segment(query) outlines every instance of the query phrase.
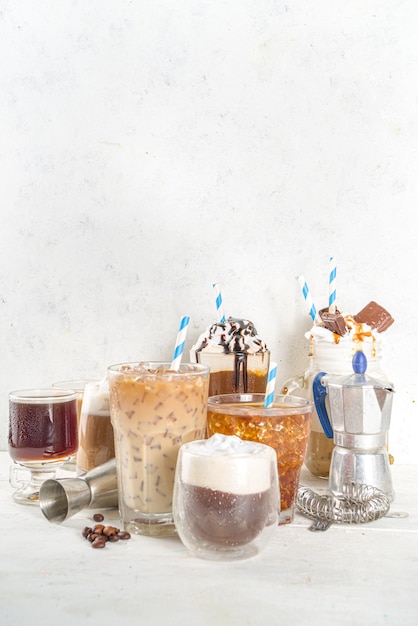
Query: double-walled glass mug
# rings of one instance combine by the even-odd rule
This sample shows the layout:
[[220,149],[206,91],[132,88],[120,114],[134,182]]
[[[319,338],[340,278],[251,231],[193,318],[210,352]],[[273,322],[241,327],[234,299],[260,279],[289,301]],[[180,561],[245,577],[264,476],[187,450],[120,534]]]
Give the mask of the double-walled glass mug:
[[10,482],[16,489],[13,495],[16,502],[27,504],[39,504],[39,488],[44,480],[55,477],[57,469],[74,456],[78,446],[77,417],[77,395],[75,391],[68,391],[55,388],[31,389],[14,391],[9,394],[9,430],[8,443],[9,453],[14,462],[10,472]]
[[216,434],[208,439],[184,444],[180,448],[176,470],[173,506],[175,524],[181,540],[194,556],[215,560],[228,560],[249,558],[261,552],[273,537],[278,527],[280,500],[276,454],[273,448],[256,442],[243,441],[237,437]]

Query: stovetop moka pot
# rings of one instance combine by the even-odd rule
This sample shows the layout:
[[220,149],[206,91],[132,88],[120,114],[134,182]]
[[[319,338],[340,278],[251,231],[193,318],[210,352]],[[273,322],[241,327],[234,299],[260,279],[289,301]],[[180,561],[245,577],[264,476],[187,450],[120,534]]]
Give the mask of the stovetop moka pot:
[[[390,382],[373,379],[366,374],[367,359],[362,351],[357,351],[353,358],[353,374],[349,376],[329,376],[324,372],[317,373],[313,383],[313,394],[316,409],[325,433],[333,438],[335,446],[332,454],[329,478],[329,490],[337,496],[343,495],[343,485],[352,482],[370,485],[382,490],[393,501],[394,495],[391,478],[389,457],[386,445],[388,432],[390,425],[394,388]],[[327,393],[330,407],[330,418],[326,409],[325,400]]]

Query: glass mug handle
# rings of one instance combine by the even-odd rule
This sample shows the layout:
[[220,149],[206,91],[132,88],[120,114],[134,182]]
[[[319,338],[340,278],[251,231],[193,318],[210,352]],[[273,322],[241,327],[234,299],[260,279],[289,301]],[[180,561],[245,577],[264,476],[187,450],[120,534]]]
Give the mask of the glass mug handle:
[[291,378],[285,381],[282,385],[281,391],[280,393],[284,395],[291,395],[295,389],[303,388],[305,382],[304,378],[304,374]]
[[[21,466],[17,464],[13,464],[15,465],[10,466],[9,473],[9,481],[10,485],[14,488],[18,488],[22,486],[27,484],[30,480],[31,474],[30,470]],[[18,477],[21,476],[21,478]]]

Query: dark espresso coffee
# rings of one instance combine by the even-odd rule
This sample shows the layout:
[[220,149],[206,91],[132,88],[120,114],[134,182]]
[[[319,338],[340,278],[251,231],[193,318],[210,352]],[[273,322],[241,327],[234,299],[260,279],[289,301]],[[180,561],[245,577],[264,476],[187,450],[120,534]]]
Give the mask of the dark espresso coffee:
[[9,400],[9,452],[12,459],[18,462],[58,460],[73,455],[77,450],[78,443],[77,428],[77,410],[76,399],[72,400],[40,403],[36,402]]
[[239,495],[201,487],[197,487],[190,484],[184,484],[184,506],[191,532],[199,540],[219,546],[235,546],[244,545],[254,540],[265,528],[269,515],[269,508],[270,490],[246,495]]

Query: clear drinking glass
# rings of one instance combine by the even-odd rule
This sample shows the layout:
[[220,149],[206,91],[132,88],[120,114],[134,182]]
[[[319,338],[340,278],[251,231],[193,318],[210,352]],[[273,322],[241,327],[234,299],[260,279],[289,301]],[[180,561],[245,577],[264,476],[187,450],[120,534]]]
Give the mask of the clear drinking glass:
[[181,364],[178,372],[171,370],[171,364],[162,362],[144,362],[113,365],[108,370],[111,420],[115,435],[115,452],[118,477],[119,499],[119,510],[125,529],[134,533],[157,536],[174,535],[175,531],[172,509],[174,478],[178,452],[181,444],[205,437],[209,368],[196,364]]
[[81,475],[106,462],[115,457],[114,434],[113,427],[111,423],[109,400],[109,390],[106,382],[98,383],[87,383],[84,390],[81,412],[79,423],[79,442],[77,456],[77,475]]
[[306,399],[293,396],[275,395],[273,405],[269,408],[264,408],[264,394],[225,394],[208,398],[207,428],[208,436],[218,433],[237,436],[244,440],[254,441],[271,446],[276,451],[280,488],[280,525],[293,521],[295,504],[301,468],[303,464],[311,429],[312,402]]
[[191,361],[210,367],[209,396],[231,393],[263,393],[266,387],[270,358],[270,350],[254,353],[235,352],[227,353],[220,353],[204,351],[191,351],[190,355]]
[[222,560],[242,559],[256,555],[264,548],[277,531],[280,503],[276,453],[270,446],[242,440],[237,437],[216,434],[208,439],[184,444],[180,448],[176,470],[173,505],[174,519],[178,534],[186,547],[196,556],[207,559]]
[[[60,389],[68,390],[72,390],[76,392],[77,396],[77,417],[78,429],[80,424],[81,410],[84,392],[86,385],[89,383],[100,382],[93,379],[71,379],[56,382],[52,384],[52,387]],[[76,471],[76,454],[73,454],[65,464],[64,469],[70,471]]]
[[17,502],[27,504],[38,504],[40,484],[48,478],[54,478],[57,469],[74,456],[78,445],[77,420],[77,392],[50,388],[48,389],[31,389],[14,391],[9,394],[9,435],[8,439],[9,453],[15,464],[11,467],[10,482],[16,489],[13,496]]

